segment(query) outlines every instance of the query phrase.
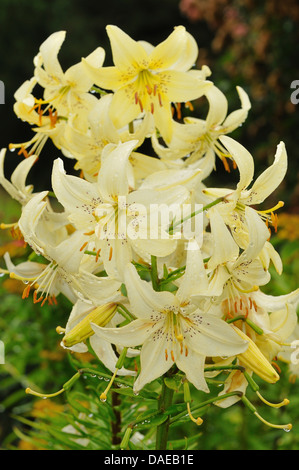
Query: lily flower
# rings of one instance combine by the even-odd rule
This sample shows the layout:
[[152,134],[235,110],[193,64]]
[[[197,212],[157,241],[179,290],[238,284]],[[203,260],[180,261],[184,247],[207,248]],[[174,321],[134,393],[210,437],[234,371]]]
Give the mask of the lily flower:
[[[50,35],[42,44],[38,53],[34,59],[35,68],[34,73],[37,83],[44,88],[44,98],[41,104],[47,104],[57,110],[59,115],[67,117],[70,113],[79,115],[91,110],[98,99],[89,93],[93,83],[89,76],[86,74],[81,62],[72,66],[64,72],[63,71],[57,57],[60,49],[65,39],[66,31],[59,31]],[[105,56],[105,52],[103,48],[99,47],[85,58],[86,62],[95,67],[102,65]],[[37,105],[39,104],[37,99]]]
[[116,26],[109,24],[106,28],[111,44],[114,66],[97,68],[91,65],[87,61],[83,60],[87,70],[96,85],[114,92],[110,110],[110,116],[116,127],[121,128],[138,117],[142,113],[152,113],[157,127],[166,141],[170,141],[172,134],[172,121],[171,102],[186,102],[200,98],[212,84],[201,77],[204,75],[199,71],[189,72],[196,60],[198,48],[194,38],[181,26],[176,27],[166,40],[154,47],[144,42],[137,42]]
[[183,204],[189,197],[189,191],[182,185],[159,191],[148,189],[134,191],[134,177],[129,158],[136,144],[134,140],[116,145],[109,144],[104,148],[100,170],[96,182],[90,182],[77,177],[66,175],[64,170],[62,161],[58,158],[54,163],[52,177],[52,185],[56,196],[67,212],[68,219],[82,234],[82,251],[90,242],[94,246],[104,264],[104,268],[109,276],[114,279],[122,280],[124,268],[133,258],[134,252],[143,257],[152,255],[161,256],[167,256],[176,248],[176,240],[170,237],[162,239],[160,226],[158,223],[155,240],[148,236],[141,241],[136,231],[139,218],[135,214],[141,207],[149,214],[149,208],[152,203],[158,208],[162,204],[167,206]]
[[195,164],[202,165],[201,161],[205,156],[209,158],[209,168],[212,169],[215,165],[215,154],[223,161],[226,170],[230,170],[227,160],[231,158],[227,151],[221,144],[219,138],[224,135],[229,134],[242,124],[246,119],[251,105],[247,94],[241,87],[237,87],[237,91],[239,95],[241,103],[241,108],[232,112],[227,116],[228,106],[227,99],[220,89],[213,85],[206,91],[205,95],[209,104],[209,108],[207,116],[205,120],[191,117],[185,117],[182,123],[175,121],[173,123],[174,130],[172,139],[166,148],[159,141],[156,134],[153,134],[152,139],[153,147],[162,160],[172,161],[186,157],[184,164],[189,165]]
[[150,382],[167,372],[174,364],[185,373],[187,378],[197,389],[207,392],[209,391],[204,376],[204,368],[206,356],[227,356],[245,351],[248,343],[239,337],[228,324],[216,316],[202,311],[190,302],[190,293],[196,282],[200,281],[200,273],[198,269],[200,262],[200,252],[195,250],[189,250],[188,262],[185,277],[175,295],[169,292],[156,292],[147,281],[142,281],[133,265],[128,265],[125,274],[125,282],[131,310],[137,319],[124,327],[116,328],[103,328],[92,324],[95,334],[117,345],[128,347],[141,346],[140,358],[141,370],[133,388],[136,393]]
[[[242,247],[242,233],[244,230],[244,211],[246,206],[255,206],[263,203],[268,196],[274,192],[282,181],[287,171],[287,155],[284,142],[280,142],[277,147],[273,164],[266,169],[251,186],[254,174],[254,164],[252,156],[244,146],[227,136],[221,136],[220,140],[234,160],[238,168],[240,175],[240,179],[235,189],[221,188],[208,188],[203,189],[203,193],[210,197],[224,197],[225,201],[217,206],[218,210],[231,228],[234,235]],[[265,210],[254,209],[267,224],[272,224],[277,230],[277,217],[274,211],[283,206],[283,202],[279,201],[275,207]],[[240,232],[241,236],[237,236]]]

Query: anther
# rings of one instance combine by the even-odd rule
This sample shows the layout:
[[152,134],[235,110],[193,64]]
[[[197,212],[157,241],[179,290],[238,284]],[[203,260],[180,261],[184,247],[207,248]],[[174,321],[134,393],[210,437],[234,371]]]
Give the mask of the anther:
[[151,89],[150,85],[146,84],[145,86],[149,95],[151,95],[152,91],[152,87]]
[[88,244],[88,242],[86,242],[81,246],[80,251],[83,251],[84,249]]

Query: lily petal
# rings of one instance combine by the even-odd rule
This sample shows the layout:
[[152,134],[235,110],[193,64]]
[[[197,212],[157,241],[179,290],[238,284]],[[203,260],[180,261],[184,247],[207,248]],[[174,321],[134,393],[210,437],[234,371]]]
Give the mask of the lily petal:
[[125,272],[125,283],[129,300],[131,305],[132,313],[138,318],[146,319],[149,320],[158,318],[163,310],[175,309],[178,305],[178,300],[171,292],[158,292],[154,291],[150,283],[146,281],[141,280],[135,268],[132,264],[129,264]]
[[113,25],[108,25],[106,29],[110,40],[113,58],[113,61],[117,68],[125,72],[129,72],[130,74],[134,74],[139,71],[140,67],[143,62],[147,63],[147,54],[141,44],[134,40],[128,35],[118,27]]
[[245,198],[242,202],[246,203],[254,204],[258,204],[264,201],[279,185],[282,181],[286,173],[287,169],[287,154],[284,143],[280,142],[277,148],[273,164],[262,173],[257,179],[251,188],[249,196]]

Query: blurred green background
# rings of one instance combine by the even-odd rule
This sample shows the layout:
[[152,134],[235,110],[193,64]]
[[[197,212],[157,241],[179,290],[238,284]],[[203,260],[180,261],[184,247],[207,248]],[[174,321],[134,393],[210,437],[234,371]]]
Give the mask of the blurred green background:
[[[286,272],[280,277],[275,272],[267,291],[276,295],[283,294],[298,287],[299,273],[298,241],[299,237],[298,211],[299,205],[299,106],[291,102],[291,83],[299,78],[298,56],[299,6],[297,1],[204,0],[112,0],[104,3],[91,0],[30,0],[0,0],[0,79],[5,83],[5,104],[0,106],[0,148],[7,147],[10,142],[22,142],[31,139],[31,131],[28,125],[17,119],[13,112],[14,93],[21,84],[33,75],[33,57],[37,54],[40,44],[52,33],[62,29],[68,32],[59,57],[64,70],[101,45],[106,51],[106,66],[111,60],[109,43],[105,29],[106,24],[115,24],[123,29],[136,40],[141,39],[157,44],[168,36],[175,25],[183,24],[199,43],[198,67],[208,64],[212,71],[211,79],[227,95],[230,110],[240,108],[235,86],[240,85],[248,92],[252,105],[247,122],[232,135],[254,155],[257,176],[272,162],[279,140],[285,141],[289,159],[289,166],[286,178],[267,203],[267,208],[281,199],[285,202],[283,215],[279,216],[280,228],[273,242],[283,257]],[[73,370],[67,355],[61,350],[55,328],[60,322],[64,324],[69,305],[41,309],[19,298],[22,286],[4,280],[1,284],[0,338],[6,345],[6,365],[0,365],[0,447],[7,448],[13,445],[17,448],[30,448],[30,443],[22,439],[21,431],[13,432],[19,425],[16,416],[34,416],[46,436],[47,425],[42,421],[50,412],[41,413],[45,406],[24,395],[24,388],[32,384],[44,390],[57,390],[71,375]],[[195,449],[299,449],[299,383],[291,384],[287,375],[273,389],[267,387],[268,398],[278,401],[286,396],[292,401],[288,408],[281,411],[265,410],[270,421],[293,422],[294,428],[289,434],[266,428],[239,405],[225,411],[209,408],[201,434],[196,440]],[[30,176],[37,189],[49,189],[52,163],[60,152],[48,142]],[[11,222],[17,219],[20,208],[1,192],[0,221]],[[7,248],[16,256],[23,256],[22,247],[12,244],[8,233],[1,231],[2,255]],[[7,176],[20,160],[16,152],[8,155],[5,169]],[[220,186],[229,183],[231,177],[219,166]],[[72,171],[73,163],[66,160],[67,171]],[[194,112],[204,118],[199,106]],[[90,423],[91,429],[98,425],[96,421]],[[177,434],[183,438],[185,427]],[[69,446],[62,439],[61,448]],[[194,434],[199,433],[195,426]]]

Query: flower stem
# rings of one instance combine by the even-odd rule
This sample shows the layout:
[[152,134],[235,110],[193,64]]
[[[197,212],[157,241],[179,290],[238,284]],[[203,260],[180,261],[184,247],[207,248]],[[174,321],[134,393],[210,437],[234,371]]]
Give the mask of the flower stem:
[[[168,436],[170,420],[170,416],[164,422],[157,427],[156,440],[156,450],[166,450],[167,448]],[[173,395],[175,390],[168,388],[163,379],[162,390],[161,395],[158,403],[159,411],[164,412],[172,403]]]
[[156,291],[158,291],[160,290],[159,285],[159,281],[157,263],[157,257],[152,255],[151,258],[151,277],[153,289]]

